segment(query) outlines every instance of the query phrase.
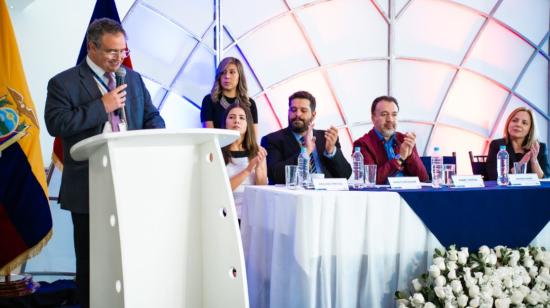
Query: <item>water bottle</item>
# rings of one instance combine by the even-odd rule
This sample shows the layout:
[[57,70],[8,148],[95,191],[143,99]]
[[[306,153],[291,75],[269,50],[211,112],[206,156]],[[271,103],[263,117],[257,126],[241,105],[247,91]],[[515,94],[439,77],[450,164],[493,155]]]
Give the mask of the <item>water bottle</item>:
[[307,151],[305,147],[301,147],[301,151],[297,161],[298,182],[298,186],[300,186],[306,188],[308,187],[310,177],[309,172],[309,161],[310,157],[307,153]]
[[499,152],[497,154],[497,184],[500,186],[504,186],[509,184],[508,174],[509,170],[509,155],[507,151],[506,150],[506,146],[501,144]]
[[360,188],[364,187],[364,159],[362,153],[361,155],[360,147],[355,147],[354,152],[352,155],[353,168],[352,179],[352,183],[351,183],[353,188]]
[[443,158],[440,153],[440,151],[439,147],[434,147],[434,151],[431,157],[431,166],[432,186],[435,187],[440,187],[444,182],[444,181]]

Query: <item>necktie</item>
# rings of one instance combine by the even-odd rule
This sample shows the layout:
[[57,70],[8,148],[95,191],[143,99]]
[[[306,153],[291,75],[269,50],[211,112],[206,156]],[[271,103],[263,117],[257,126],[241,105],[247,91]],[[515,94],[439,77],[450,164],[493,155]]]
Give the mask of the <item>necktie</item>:
[[[316,168],[313,153],[312,151],[309,156],[309,173],[311,174],[316,173]],[[301,137],[300,138],[302,146],[305,146],[305,140],[303,136]]]
[[[116,114],[114,112],[110,112],[109,115],[109,121],[111,124],[112,130],[113,132],[117,132],[119,131],[120,117]],[[112,75],[112,73],[107,72],[103,75],[108,79],[108,84],[109,91],[111,91],[116,88],[116,83]]]

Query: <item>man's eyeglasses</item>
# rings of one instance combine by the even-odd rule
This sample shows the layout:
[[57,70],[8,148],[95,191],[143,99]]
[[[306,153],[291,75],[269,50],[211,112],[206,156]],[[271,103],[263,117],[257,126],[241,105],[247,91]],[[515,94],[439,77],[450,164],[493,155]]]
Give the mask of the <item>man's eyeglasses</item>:
[[120,57],[125,58],[129,56],[130,52],[130,50],[128,49],[124,49],[120,50],[112,49],[105,50],[101,49],[102,51],[110,57],[113,58],[120,56]]

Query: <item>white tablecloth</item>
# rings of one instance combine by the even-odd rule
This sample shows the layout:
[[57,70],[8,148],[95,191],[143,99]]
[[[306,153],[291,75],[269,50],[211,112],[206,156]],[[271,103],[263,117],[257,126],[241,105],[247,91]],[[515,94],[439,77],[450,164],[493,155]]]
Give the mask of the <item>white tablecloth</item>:
[[[368,192],[346,191],[340,192],[318,191],[290,191],[283,187],[265,186],[246,187],[242,214],[241,228],[246,264],[250,307],[300,307],[394,307],[394,291],[409,288],[411,279],[425,272],[436,247],[441,247],[440,243],[398,194],[394,192]],[[537,238],[534,243],[549,243],[550,226],[546,226],[544,239]]]

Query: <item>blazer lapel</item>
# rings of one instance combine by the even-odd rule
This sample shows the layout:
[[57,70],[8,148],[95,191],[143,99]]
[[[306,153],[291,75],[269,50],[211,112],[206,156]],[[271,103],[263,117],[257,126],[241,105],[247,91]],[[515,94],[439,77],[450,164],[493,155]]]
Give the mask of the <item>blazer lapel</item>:
[[102,96],[97,84],[94,78],[91,70],[87,64],[85,60],[83,60],[79,66],[79,72],[81,80],[81,83],[84,88],[88,94],[91,101],[92,99],[98,98]]

